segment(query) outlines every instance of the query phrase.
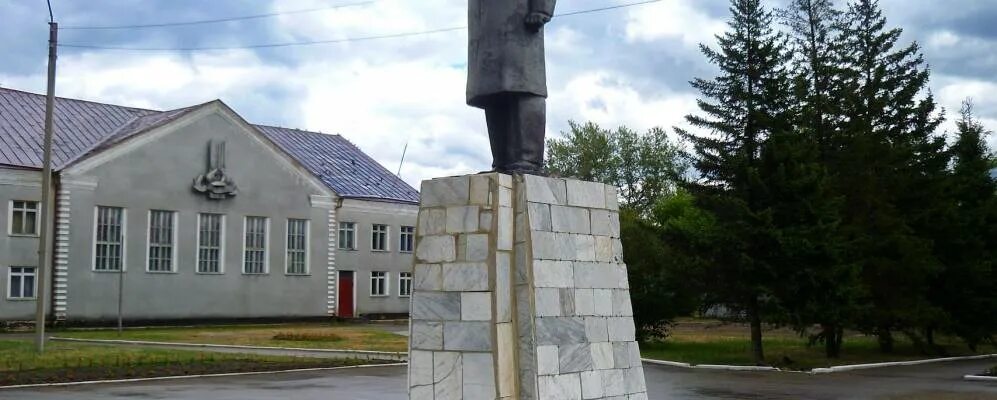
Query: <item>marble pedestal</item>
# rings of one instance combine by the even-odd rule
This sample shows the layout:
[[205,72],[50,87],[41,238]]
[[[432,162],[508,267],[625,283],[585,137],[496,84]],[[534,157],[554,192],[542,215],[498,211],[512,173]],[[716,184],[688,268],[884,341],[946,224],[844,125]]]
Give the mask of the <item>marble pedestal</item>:
[[616,188],[599,183],[565,179],[491,173],[423,181],[418,221],[411,312],[409,387],[411,400],[582,399],[646,399],[646,387],[635,333],[626,269],[622,259]]

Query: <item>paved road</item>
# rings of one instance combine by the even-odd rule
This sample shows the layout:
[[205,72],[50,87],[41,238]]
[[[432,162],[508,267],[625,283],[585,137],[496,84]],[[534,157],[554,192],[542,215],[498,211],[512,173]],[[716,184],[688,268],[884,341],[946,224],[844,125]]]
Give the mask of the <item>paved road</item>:
[[[923,366],[868,370],[855,372],[812,376],[807,374],[730,372],[692,370],[646,365],[645,370],[651,399],[675,400],[730,399],[786,400],[997,400],[997,384],[961,381],[962,375],[977,372],[992,364],[991,360],[946,363]],[[89,385],[25,390],[0,390],[0,399],[63,400],[89,399],[170,400],[188,399],[195,400],[405,400],[405,367],[378,367],[360,369],[233,377],[202,378],[138,383]]]

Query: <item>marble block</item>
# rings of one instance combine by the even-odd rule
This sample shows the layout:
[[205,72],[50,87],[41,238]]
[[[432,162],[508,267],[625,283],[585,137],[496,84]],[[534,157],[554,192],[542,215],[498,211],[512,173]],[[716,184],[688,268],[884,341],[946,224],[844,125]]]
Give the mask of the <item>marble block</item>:
[[618,192],[613,186],[569,179],[487,173],[478,175],[435,179],[424,182],[417,227],[410,334],[409,391],[411,400],[546,400],[550,399],[595,400],[633,400],[648,399],[635,332],[629,286],[620,237]]

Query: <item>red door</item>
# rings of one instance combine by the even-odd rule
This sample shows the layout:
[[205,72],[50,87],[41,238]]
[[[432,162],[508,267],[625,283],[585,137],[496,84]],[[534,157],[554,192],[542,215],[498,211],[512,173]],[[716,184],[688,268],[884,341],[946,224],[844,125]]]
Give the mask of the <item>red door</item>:
[[354,317],[354,275],[353,271],[340,271],[339,276],[338,291],[339,295],[338,302],[338,317],[350,318]]

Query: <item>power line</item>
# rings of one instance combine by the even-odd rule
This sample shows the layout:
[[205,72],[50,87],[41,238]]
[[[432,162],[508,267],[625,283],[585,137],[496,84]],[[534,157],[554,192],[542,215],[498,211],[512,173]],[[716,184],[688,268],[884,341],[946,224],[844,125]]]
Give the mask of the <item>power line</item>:
[[[468,29],[466,26],[459,26],[420,31],[334,39],[260,44],[236,46],[182,47],[177,48],[153,47],[102,46],[104,45],[66,43],[58,45],[61,47],[88,49],[151,52],[182,52],[205,51],[234,50],[244,50],[304,46],[367,41],[385,39],[421,36]],[[574,11],[553,15],[554,18],[580,15],[644,5],[664,1],[662,0],[644,0],[635,2],[605,7]]]
[[63,30],[115,30],[134,29],[157,28],[209,24],[238,21],[267,18],[279,16],[314,12],[351,7],[367,5],[377,2],[379,0],[371,0],[366,1],[342,4],[325,7],[295,10],[243,16],[191,21],[150,24],[127,25],[107,26],[66,26],[59,28]]

